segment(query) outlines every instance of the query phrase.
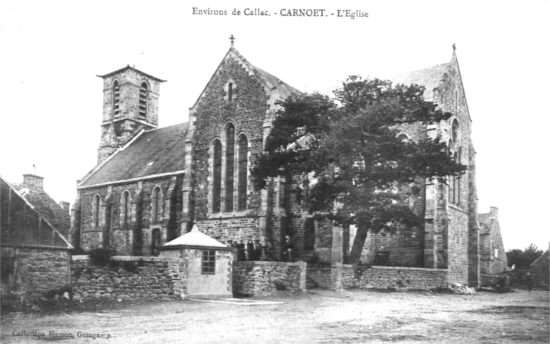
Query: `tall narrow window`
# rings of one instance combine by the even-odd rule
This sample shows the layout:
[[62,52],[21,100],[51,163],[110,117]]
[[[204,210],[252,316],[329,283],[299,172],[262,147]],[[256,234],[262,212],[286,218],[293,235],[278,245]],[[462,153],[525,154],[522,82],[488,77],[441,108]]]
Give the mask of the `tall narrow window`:
[[[461,203],[461,176],[457,176],[459,177],[456,177],[456,204],[460,205]],[[457,158],[456,162],[459,164],[461,163],[462,157],[462,147],[459,147],[458,151]]]
[[139,117],[145,119],[147,114],[147,110],[148,90],[148,86],[146,82],[142,82],[140,89],[139,98]]
[[122,224],[124,225],[128,224],[129,220],[129,193],[128,191],[125,191],[122,196],[121,209]]
[[458,120],[455,119],[452,124],[452,139],[453,143],[457,144],[459,136],[459,125]]
[[248,141],[246,136],[242,135],[239,140],[238,145],[238,210],[246,210],[247,196],[247,187],[248,155]]
[[235,143],[235,129],[232,124],[228,124],[226,131],[226,162],[225,185],[225,203],[224,212],[232,212],[234,207],[233,208],[234,185],[234,173],[235,165],[234,167]]
[[112,93],[112,102],[113,110],[112,112],[114,117],[115,117],[119,116],[120,112],[119,104],[120,98],[120,91],[119,84],[117,80],[115,80],[113,84]]
[[93,213],[92,215],[93,227],[99,227],[99,221],[100,201],[100,196],[98,195],[96,195],[93,200],[93,205],[92,207]]
[[221,211],[221,187],[222,165],[222,146],[220,140],[215,140],[213,147],[213,177],[212,200],[212,212],[216,213]]
[[161,221],[162,216],[161,191],[159,187],[155,187],[153,191],[152,198],[152,206],[151,213],[152,223],[157,223]]
[[[457,186],[457,177],[452,176],[452,203],[456,204],[457,202],[457,191],[458,193]],[[458,161],[458,157],[456,151],[454,154],[454,158],[455,162]]]
[[228,85],[227,98],[229,102],[232,102],[233,98],[233,84],[230,82]]

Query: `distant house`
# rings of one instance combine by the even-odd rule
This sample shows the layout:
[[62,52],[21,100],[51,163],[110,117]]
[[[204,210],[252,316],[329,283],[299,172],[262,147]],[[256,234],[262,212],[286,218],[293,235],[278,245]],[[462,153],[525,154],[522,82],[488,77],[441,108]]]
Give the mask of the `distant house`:
[[25,182],[17,187],[13,186],[0,176],[0,216],[1,288],[2,293],[21,291],[32,297],[41,295],[43,292],[61,287],[70,283],[70,251],[72,247],[57,226],[66,231],[68,213],[64,211],[65,215],[60,215],[63,208],[55,203],[42,189],[42,177],[31,175],[26,175]]
[[502,239],[498,218],[498,207],[491,207],[489,213],[478,214],[478,219],[480,227],[480,270],[481,274],[498,274],[505,271],[507,266],[507,258]]
[[63,236],[67,237],[70,229],[70,215],[69,202],[63,202],[57,203],[44,191],[44,177],[33,174],[23,174],[23,183],[12,185],[19,193],[22,196],[32,204],[38,212],[50,222]]

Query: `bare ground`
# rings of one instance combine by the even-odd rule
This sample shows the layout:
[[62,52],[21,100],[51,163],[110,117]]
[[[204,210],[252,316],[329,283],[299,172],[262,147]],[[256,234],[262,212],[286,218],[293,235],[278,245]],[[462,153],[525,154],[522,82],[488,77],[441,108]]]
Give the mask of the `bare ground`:
[[[143,302],[137,303],[115,302],[88,304],[69,313],[47,314],[14,314],[2,315],[0,343],[29,343],[51,341],[85,343],[310,343],[385,343],[389,342],[410,343],[549,343],[549,295],[547,291],[516,291],[504,294],[481,292],[474,295],[443,294],[423,292],[392,293],[372,291],[312,291],[304,294],[288,295],[255,299],[285,302],[273,305],[246,305],[184,301]],[[102,338],[79,337],[79,333],[110,335],[110,339]],[[37,331],[45,336],[16,336],[24,331]],[[73,337],[50,336],[50,331],[59,334],[68,333]]]

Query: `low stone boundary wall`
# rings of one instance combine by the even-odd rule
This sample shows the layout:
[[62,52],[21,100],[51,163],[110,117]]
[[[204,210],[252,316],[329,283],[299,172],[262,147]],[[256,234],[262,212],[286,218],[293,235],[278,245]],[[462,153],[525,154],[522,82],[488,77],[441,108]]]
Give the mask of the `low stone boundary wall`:
[[73,256],[71,280],[73,295],[73,299],[178,299],[186,296],[186,275],[183,265],[177,260],[168,258],[128,256],[112,256],[109,266],[91,266],[89,256]]
[[308,287],[331,288],[332,286],[332,278],[331,276],[332,272],[332,268],[331,264],[323,263],[307,263],[307,279],[306,284],[307,282]]
[[275,293],[279,291],[292,292],[302,292],[306,290],[306,270],[307,264],[304,262],[277,262],[255,261],[238,261],[233,263],[233,292],[237,295],[263,295]]
[[447,287],[448,281],[448,273],[447,269],[433,269],[421,268],[399,267],[377,266],[358,266],[336,263],[332,265],[332,273],[333,289],[348,289],[352,288],[365,289],[386,289],[390,288],[401,289],[420,289],[425,290],[440,287]]
[[480,275],[481,279],[481,286],[484,287],[494,287],[501,284],[505,283],[506,281],[504,274],[482,274]]

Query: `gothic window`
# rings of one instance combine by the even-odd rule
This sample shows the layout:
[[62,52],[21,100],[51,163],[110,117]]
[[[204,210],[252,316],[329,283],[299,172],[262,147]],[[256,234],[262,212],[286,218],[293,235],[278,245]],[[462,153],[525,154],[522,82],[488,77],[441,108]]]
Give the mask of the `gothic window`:
[[459,132],[459,125],[458,120],[455,119],[452,124],[452,139],[453,143],[457,143]]
[[221,211],[221,187],[222,165],[222,146],[220,140],[215,140],[213,147],[213,176],[212,199],[212,212],[216,213]]
[[235,129],[232,124],[228,124],[226,128],[225,139],[226,139],[225,174],[225,203],[224,212],[232,212],[234,207],[233,208],[234,186],[234,173],[235,165],[234,167],[235,144]]
[[203,251],[202,252],[202,259],[201,270],[202,274],[215,274],[215,250],[205,250]]
[[162,197],[160,188],[158,186],[154,188],[152,195],[152,204],[151,215],[152,223],[157,223],[161,221],[162,219]]
[[112,93],[112,106],[113,108],[112,113],[114,117],[115,117],[119,116],[120,112],[119,104],[120,102],[120,91],[119,84],[117,80],[115,80],[113,84]]
[[[456,180],[456,201],[455,203],[459,205],[461,204],[461,176],[459,176],[455,178]],[[456,162],[460,164],[462,159],[462,147],[459,147],[457,155],[457,159]]]
[[121,204],[121,222],[124,226],[125,225],[129,223],[130,207],[129,197],[129,193],[128,191],[124,191],[122,195]]
[[238,142],[238,193],[238,210],[246,210],[247,194],[247,183],[248,161],[248,141],[246,136],[242,135]]
[[233,83],[230,82],[228,85],[227,97],[229,102],[232,102],[233,98]]
[[140,89],[139,96],[139,117],[143,119],[145,119],[147,114],[147,107],[148,93],[149,93],[148,89],[148,85],[146,82],[142,82]]
[[232,80],[230,80],[225,84],[224,89],[225,94],[224,96],[224,100],[228,103],[234,102],[236,97],[236,88],[237,90],[236,83]]
[[99,227],[99,222],[100,202],[100,197],[99,195],[95,195],[93,200],[92,209],[92,221],[93,227]]

